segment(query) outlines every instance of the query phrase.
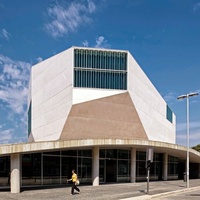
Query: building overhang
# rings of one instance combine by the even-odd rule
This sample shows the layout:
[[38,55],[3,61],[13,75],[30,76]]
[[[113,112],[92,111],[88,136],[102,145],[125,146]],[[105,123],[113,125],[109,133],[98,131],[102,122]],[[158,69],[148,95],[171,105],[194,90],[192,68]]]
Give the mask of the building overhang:
[[[73,149],[92,148],[96,146],[98,146],[101,148],[136,148],[136,150],[141,151],[146,151],[147,148],[153,147],[155,153],[166,153],[170,155],[175,156],[182,160],[186,160],[186,156],[187,148],[183,146],[175,144],[167,143],[156,141],[141,140],[127,139],[86,139],[84,140],[73,140],[51,141],[40,142],[28,143],[11,144],[1,145],[0,148],[0,156],[5,156],[7,155],[19,153],[20,154],[33,153],[49,151],[53,151],[67,149]],[[189,152],[190,162],[200,163],[200,152],[198,152],[192,149],[189,149]]]

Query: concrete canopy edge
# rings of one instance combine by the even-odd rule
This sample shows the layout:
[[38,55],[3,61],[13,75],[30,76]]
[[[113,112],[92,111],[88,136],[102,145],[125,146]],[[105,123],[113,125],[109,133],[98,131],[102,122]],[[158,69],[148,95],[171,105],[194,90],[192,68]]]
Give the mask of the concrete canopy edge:
[[[106,148],[114,147],[115,148],[123,147],[124,148],[126,147],[130,148],[135,147],[136,149],[140,149],[144,150],[148,148],[149,147],[154,147],[155,151],[155,152],[166,153],[179,157],[183,160],[186,156],[186,154],[187,148],[183,146],[175,144],[167,143],[156,141],[141,140],[127,139],[87,139],[85,140],[71,140],[53,141],[37,142],[31,143],[9,144],[4,145],[0,145],[0,155],[2,156],[17,153],[31,153],[38,152],[64,149],[69,148],[81,148],[99,146]],[[200,153],[192,149],[189,149],[191,159],[195,161],[196,162],[200,163]]]

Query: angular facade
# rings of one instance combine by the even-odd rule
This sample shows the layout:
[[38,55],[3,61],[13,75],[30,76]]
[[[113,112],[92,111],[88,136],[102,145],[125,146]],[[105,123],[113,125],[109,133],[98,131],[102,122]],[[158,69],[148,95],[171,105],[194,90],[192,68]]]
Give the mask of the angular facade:
[[175,116],[159,93],[145,74],[132,56],[128,51],[100,49],[72,47],[32,67],[30,83],[29,100],[29,130],[29,142],[80,139],[129,139],[148,140],[165,142],[175,144]]
[[[150,180],[162,180],[183,179],[187,148],[176,144],[176,117],[154,86],[128,51],[76,47],[72,47],[60,53],[33,66],[31,71],[28,100],[28,143],[0,145],[0,187],[10,187],[12,193],[19,193],[21,187],[32,186],[66,185],[66,181],[71,175],[71,170],[75,169],[82,183],[96,186],[103,183],[114,182],[129,182],[146,181],[147,171],[146,172],[148,149],[153,149],[153,156],[150,171]],[[199,178],[200,160],[200,153],[190,149],[190,178]]]

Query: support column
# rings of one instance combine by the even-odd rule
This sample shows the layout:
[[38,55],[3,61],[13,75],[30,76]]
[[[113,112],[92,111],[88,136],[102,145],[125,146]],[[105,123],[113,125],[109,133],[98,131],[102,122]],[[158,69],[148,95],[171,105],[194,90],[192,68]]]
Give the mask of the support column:
[[11,154],[11,171],[10,175],[11,179],[10,178],[11,188],[11,193],[20,193],[20,179],[21,169],[21,165],[20,154]]
[[165,153],[163,155],[163,180],[167,180],[168,178],[168,155],[169,154]]
[[93,157],[92,161],[93,159],[92,168],[92,182],[93,186],[98,186],[99,184],[99,147],[94,147],[93,150]]
[[130,182],[135,183],[136,181],[136,148],[132,148],[131,151],[131,178]]

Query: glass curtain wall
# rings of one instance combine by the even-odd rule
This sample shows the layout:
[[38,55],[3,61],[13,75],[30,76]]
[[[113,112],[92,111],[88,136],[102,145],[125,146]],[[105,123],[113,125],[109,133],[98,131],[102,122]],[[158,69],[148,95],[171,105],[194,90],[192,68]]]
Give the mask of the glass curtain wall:
[[[67,179],[71,178],[71,170],[75,169],[82,183],[90,184],[92,181],[92,149],[86,150],[72,150],[52,152],[35,153],[29,154],[24,154],[21,156],[22,160],[22,186],[31,185],[38,185],[65,184],[67,183]],[[111,182],[130,182],[130,164],[131,163],[130,156],[131,151],[122,149],[101,149],[99,153],[100,153],[99,167],[99,177],[100,183]],[[0,157],[0,187],[10,187],[10,156]],[[146,152],[138,151],[136,153],[136,181],[146,181]],[[154,153],[154,160],[151,165],[150,172],[150,180],[161,180],[162,178],[163,154]],[[178,158],[173,156],[168,156],[168,179],[178,179],[178,174],[180,169],[178,169],[180,162]]]
[[23,154],[22,157],[22,185],[41,185],[41,153],[38,153],[34,154]]
[[[62,183],[65,184],[67,183],[67,178],[68,180],[69,178],[70,180],[72,172],[71,174],[72,169],[75,169],[77,173],[77,164],[78,166],[77,153],[78,153],[77,150],[66,150],[68,151],[63,151],[62,154],[62,173],[61,175],[62,179]],[[78,175],[79,177],[79,172]]]
[[10,156],[3,156],[5,157],[0,157],[0,187],[9,186],[10,186]]
[[99,51],[95,50],[75,49],[74,52],[74,87],[97,88],[110,89],[114,89],[127,90],[127,54],[128,53],[124,52]]
[[46,152],[42,153],[43,163],[43,185],[56,184],[60,184],[61,166],[61,164],[60,159],[61,161],[60,151],[56,152]]
[[82,182],[87,183],[91,183],[92,181],[92,151],[90,150],[86,150],[82,151],[78,151],[78,175],[80,178]]
[[[147,174],[146,163],[146,152],[137,151],[136,156],[136,180],[139,181],[146,181]],[[162,154],[154,153],[154,156],[152,164],[151,162],[150,173],[150,180],[161,180],[162,178],[162,162],[163,164],[162,158]]]
[[146,152],[137,151],[136,154],[136,181],[146,181],[147,174],[146,167]]
[[130,180],[130,166],[131,168],[130,163],[131,163],[130,160],[130,150],[118,150],[118,176],[117,178],[118,182],[129,182]]
[[162,180],[163,167],[162,162],[163,164],[163,154],[155,153],[154,154],[153,162],[151,163],[150,170],[150,180]]
[[130,150],[126,150],[108,149],[101,149],[100,152],[99,177],[100,183],[111,182],[126,182],[130,181]]
[[179,159],[176,157],[172,156],[168,156],[168,179],[178,179],[178,169]]
[[91,183],[92,177],[92,150],[69,150],[65,151],[46,152],[33,154],[22,154],[22,186],[29,185],[50,185],[67,184],[67,179],[71,178],[72,172],[71,174],[72,168],[76,170],[78,176],[82,183]]

